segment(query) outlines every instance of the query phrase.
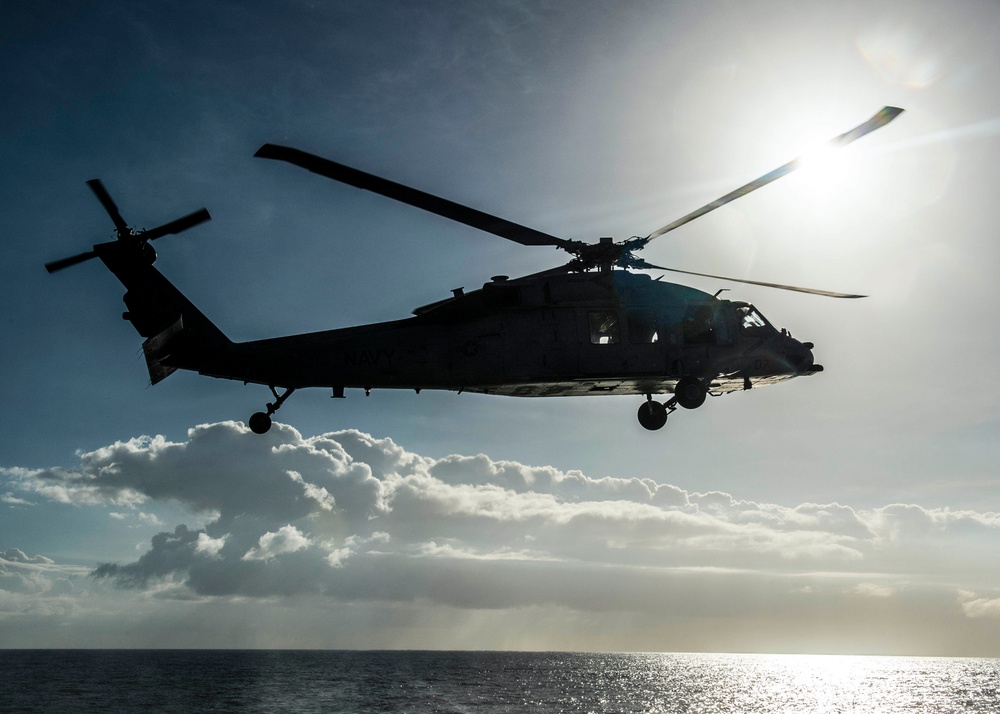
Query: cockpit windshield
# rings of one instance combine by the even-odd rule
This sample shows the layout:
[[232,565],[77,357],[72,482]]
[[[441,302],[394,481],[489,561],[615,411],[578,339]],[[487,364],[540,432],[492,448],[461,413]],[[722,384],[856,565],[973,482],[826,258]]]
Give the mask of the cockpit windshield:
[[747,304],[737,306],[737,316],[743,329],[766,327],[771,325],[754,306]]

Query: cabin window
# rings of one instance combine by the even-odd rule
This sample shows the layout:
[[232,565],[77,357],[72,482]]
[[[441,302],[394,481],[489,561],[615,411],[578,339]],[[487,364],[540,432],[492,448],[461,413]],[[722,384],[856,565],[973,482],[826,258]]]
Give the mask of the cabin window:
[[628,331],[630,342],[634,344],[650,344],[658,342],[659,337],[657,327],[657,322],[655,314],[649,310],[639,310],[628,314],[627,321]]
[[589,313],[590,340],[592,344],[617,344],[620,339],[619,330],[620,332],[618,317],[616,313],[612,311],[594,311]]

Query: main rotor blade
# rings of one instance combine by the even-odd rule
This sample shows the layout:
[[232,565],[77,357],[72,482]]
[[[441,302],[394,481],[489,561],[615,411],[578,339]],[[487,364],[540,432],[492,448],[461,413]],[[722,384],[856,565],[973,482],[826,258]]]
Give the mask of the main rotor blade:
[[[803,158],[799,157],[782,166],[686,215],[650,234],[644,240],[642,245],[695,219],[780,178],[802,167]],[[901,108],[886,106],[867,121],[827,142],[826,146],[837,147],[844,146],[865,135],[886,125],[903,112]]]
[[119,235],[128,235],[129,229],[120,213],[120,211],[99,179],[91,179],[86,182],[99,200],[114,223]]
[[97,254],[92,250],[59,260],[50,262],[45,264],[45,268],[50,274],[94,258]]
[[655,265],[639,259],[633,266],[642,269],[655,269],[691,275],[772,288],[830,297],[837,298],[855,299],[868,297],[864,295],[840,293],[816,289],[742,279],[683,270]]
[[203,222],[211,220],[211,217],[207,209],[203,208],[198,211],[192,213],[156,228],[140,233],[141,237],[146,240],[154,240],[165,235],[179,233],[195,226]]
[[255,157],[285,161],[306,169],[312,172],[361,189],[367,190],[524,245],[552,245],[572,251],[574,243],[451,201],[293,148],[266,143],[255,153]]

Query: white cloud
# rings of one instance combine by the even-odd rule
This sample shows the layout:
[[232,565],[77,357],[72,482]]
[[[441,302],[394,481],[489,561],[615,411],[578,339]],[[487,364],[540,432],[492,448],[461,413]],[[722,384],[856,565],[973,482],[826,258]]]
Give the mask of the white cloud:
[[159,526],[163,525],[162,521],[155,514],[147,513],[140,511],[137,515],[139,522],[144,525],[153,526]]
[[[991,512],[953,511],[900,503],[863,511],[839,503],[786,505],[739,500],[719,490],[694,493],[649,479],[591,478],[582,473],[493,461],[488,456],[429,458],[409,452],[393,442],[351,430],[307,438],[279,423],[262,439],[235,422],[196,426],[181,443],[146,437],[119,442],[83,455],[74,469],[2,470],[11,492],[80,505],[129,506],[112,514],[152,524],[157,503],[180,505],[205,527],[179,526],[156,535],[134,563],[102,563],[87,582],[96,588],[111,585],[161,601],[219,601],[317,597],[332,603],[440,607],[472,612],[557,608],[583,613],[631,613],[658,622],[664,617],[731,618],[754,614],[765,619],[806,610],[822,613],[833,607],[872,608],[883,602],[906,602],[932,590],[940,617],[989,618],[1000,609],[996,600],[969,595],[956,605],[953,592],[980,590],[983,567],[999,567],[996,540],[1000,516]],[[0,586],[10,592],[50,593],[39,571],[7,570]]]
[[284,554],[297,552],[306,548],[311,544],[311,540],[294,526],[287,525],[274,532],[268,532],[260,537],[257,548],[252,549],[242,556],[242,560],[269,560]]
[[160,518],[154,514],[141,511],[133,511],[128,513],[116,512],[108,512],[109,517],[115,520],[124,522],[131,519],[138,523],[129,526],[135,528],[142,526],[147,527],[155,527],[164,525]]
[[896,589],[891,587],[874,583],[860,583],[849,589],[848,592],[865,597],[882,598],[892,597],[896,593]]
[[287,474],[293,481],[302,485],[305,495],[309,498],[315,501],[320,508],[327,511],[332,511],[335,504],[335,500],[324,487],[317,486],[304,480],[301,475],[294,471],[288,471]]
[[226,542],[228,534],[218,538],[212,538],[203,532],[199,532],[195,546],[195,553],[205,554],[213,556],[218,556]]
[[1000,620],[1000,598],[990,598],[978,596],[974,593],[960,590],[958,600],[964,614],[970,618],[982,618]]
[[17,548],[12,547],[0,552],[0,560],[5,560],[12,563],[33,564],[53,564],[52,560],[43,556],[28,557],[24,552]]
[[10,604],[33,599],[60,597],[74,591],[73,582],[86,575],[89,569],[78,566],[68,566],[56,564],[52,559],[41,555],[29,556],[17,547],[10,547],[0,553],[0,620],[2,620],[5,609],[10,609]]
[[340,568],[344,566],[344,562],[351,554],[350,548],[335,548],[330,551],[325,558],[326,562],[333,568]]

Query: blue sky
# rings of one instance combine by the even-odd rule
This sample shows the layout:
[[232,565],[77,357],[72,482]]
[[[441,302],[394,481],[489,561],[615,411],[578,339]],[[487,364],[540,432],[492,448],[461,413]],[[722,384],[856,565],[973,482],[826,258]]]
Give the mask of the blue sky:
[[[5,337],[0,348],[5,429],[0,434],[0,641],[11,646],[416,647],[778,651],[998,655],[1000,516],[998,347],[992,291],[1000,267],[996,191],[1000,160],[1000,9],[993,2],[699,3],[80,3],[0,10],[0,186]],[[266,389],[179,373],[149,388],[138,335],[120,318],[122,289],[96,260],[49,277],[41,265],[109,238],[112,226],[84,182],[100,176],[130,224],[149,228],[206,205],[214,221],[157,243],[158,267],[233,339],[244,340],[393,319],[500,273],[519,276],[565,262],[554,249],[524,247],[252,155],[265,141],[296,146],[571,240],[643,235],[860,122],[886,104],[907,108],[894,124],[860,141],[826,170],[791,176],[654,242],[643,257],[673,267],[871,295],[862,301],[839,301],[691,278],[691,286],[754,302],[773,323],[814,344],[821,376],[717,399],[649,434],[635,422],[635,398],[534,399],[381,391],[332,402],[324,391],[296,393],[279,414],[287,425],[259,440],[241,425],[270,398]]]

